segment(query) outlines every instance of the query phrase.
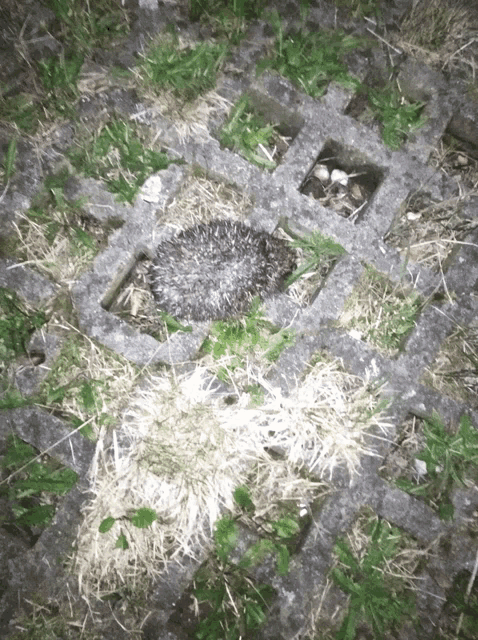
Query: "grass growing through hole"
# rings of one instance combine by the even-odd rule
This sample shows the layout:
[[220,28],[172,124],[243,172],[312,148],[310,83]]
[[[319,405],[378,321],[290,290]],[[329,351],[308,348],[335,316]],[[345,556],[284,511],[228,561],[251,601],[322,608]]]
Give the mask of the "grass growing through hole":
[[[33,80],[31,89],[27,88],[23,93],[5,98],[0,98],[0,118],[13,122],[24,132],[34,134],[42,121],[60,116],[69,118],[74,116],[75,104],[79,94],[77,87],[77,82],[84,59],[97,47],[106,47],[113,38],[126,34],[129,28],[127,13],[116,0],[102,0],[94,2],[87,0],[45,0],[45,4],[55,13],[56,20],[51,27],[53,39],[64,44],[64,48],[60,54],[43,59],[33,64],[29,63],[29,73],[37,76],[39,82]],[[19,50],[26,61],[32,58],[28,45],[20,38]],[[27,48],[24,53],[22,47]]]
[[80,201],[70,202],[65,198],[64,188],[69,176],[68,170],[46,177],[43,191],[35,197],[30,209],[19,217],[21,222],[16,226],[17,238],[16,254],[23,260],[35,265],[38,270],[57,282],[70,286],[71,281],[87,268],[105,242],[108,232],[83,214]]
[[78,52],[90,53],[95,47],[105,47],[115,37],[127,34],[129,28],[127,12],[117,0],[54,0],[45,0],[45,4],[54,12],[58,22],[59,32],[54,32],[56,36],[69,47]]
[[104,125],[94,136],[92,143],[70,151],[70,158],[75,167],[86,175],[98,179],[103,179],[111,192],[116,194],[119,200],[132,203],[144,182],[151,174],[165,169],[171,164],[179,161],[169,159],[166,153],[146,148],[138,129],[132,124],[114,119]]
[[[8,501],[8,514],[0,516],[0,525],[26,527],[30,532],[32,527],[44,527],[50,524],[55,512],[55,496],[62,496],[72,489],[77,480],[77,475],[73,470],[62,467],[50,460],[34,461],[38,453],[28,444],[20,440],[16,435],[10,435],[7,440],[7,448],[5,454],[0,462],[0,467],[8,474],[0,485],[0,496]],[[18,472],[10,481],[9,475],[14,472]]]
[[[339,244],[315,230],[310,234],[300,237],[293,234],[294,238],[291,245],[298,253],[298,267],[288,278],[285,284],[289,295],[302,304],[309,304],[317,290],[321,285],[333,266],[341,256],[345,254],[345,249]],[[286,228],[287,233],[292,233]]]
[[399,487],[414,496],[421,497],[437,509],[441,519],[452,520],[454,511],[451,499],[451,492],[455,485],[466,485],[472,482],[474,486],[478,480],[478,430],[473,427],[468,416],[463,415],[460,420],[459,427],[455,434],[446,430],[443,421],[435,412],[430,419],[425,420],[424,432],[426,439],[426,447],[415,458],[426,462],[426,469],[429,480],[417,484],[406,478],[398,478],[396,482]]
[[381,5],[381,0],[335,0],[335,4],[340,7],[342,7],[351,13],[354,18],[374,15],[377,19],[381,13],[380,7]]
[[358,87],[359,81],[349,74],[343,58],[347,53],[359,47],[364,45],[364,40],[356,37],[348,36],[339,30],[329,31],[321,31],[309,33],[298,32],[285,35],[280,19],[277,13],[271,16],[272,25],[276,32],[276,38],[273,55],[259,62],[257,66],[258,73],[262,73],[266,69],[274,69],[284,76],[289,78],[293,83],[312,97],[316,98],[324,95],[330,82],[335,81],[349,87]]
[[225,37],[233,44],[237,44],[246,33],[247,21],[259,18],[262,14],[266,3],[264,0],[189,0],[189,16],[191,20],[205,22],[211,25],[217,35]]
[[339,320],[339,325],[353,331],[359,337],[382,349],[391,355],[396,354],[400,348],[405,337],[414,326],[416,317],[423,305],[418,294],[414,291],[409,292],[403,285],[399,284],[394,285],[388,278],[372,267],[366,266],[364,273],[354,291],[344,305],[344,310]]
[[59,116],[70,117],[74,116],[74,106],[79,94],[77,87],[78,78],[84,61],[84,56],[79,53],[73,53],[65,55],[63,53],[58,56],[51,57],[38,63],[39,71],[39,76],[44,88],[47,108]]
[[222,145],[239,152],[249,161],[264,169],[274,169],[278,163],[270,158],[270,154],[263,149],[272,146],[278,135],[277,126],[266,122],[259,116],[254,114],[250,101],[247,96],[243,96],[235,106],[227,122],[221,130],[220,141]]
[[91,340],[77,332],[70,331],[69,335],[64,342],[62,348],[40,390],[40,402],[55,411],[70,419],[76,428],[88,420],[89,424],[81,429],[82,434],[91,437],[97,436],[101,426],[110,426],[116,422],[136,379],[136,368],[120,356],[96,344]]
[[393,150],[398,150],[409,135],[421,127],[426,121],[426,116],[422,114],[425,102],[409,102],[397,91],[387,87],[379,90],[373,89],[368,90],[368,100],[375,117],[381,122],[382,128],[382,137],[386,145]]
[[437,636],[437,640],[449,640],[459,638],[462,640],[474,640],[477,634],[478,626],[478,583],[475,576],[467,570],[460,572],[453,581],[453,585],[450,590],[448,596],[444,609],[446,615],[441,617],[440,622],[440,635]]
[[[277,555],[277,570],[280,575],[286,575],[289,569],[289,545],[301,528],[297,519],[288,514],[276,520],[264,523],[261,538],[251,546],[237,563],[232,561],[231,556],[237,545],[239,537],[239,530],[237,522],[241,517],[253,515],[256,508],[247,487],[241,486],[234,491],[234,499],[241,512],[235,518],[226,515],[216,523],[214,538],[215,545],[213,554],[195,576],[193,594],[199,604],[208,603],[210,611],[198,624],[194,636],[199,640],[214,640],[225,637],[231,640],[238,640],[249,635],[266,621],[268,607],[275,594],[274,589],[268,585],[255,583],[248,572],[253,566],[261,562],[265,555],[272,553]],[[265,536],[268,527],[270,532]]]
[[46,323],[47,319],[44,311],[34,311],[26,306],[20,299],[15,291],[0,287],[0,362],[6,362],[26,353],[26,348],[32,333]]
[[15,366],[15,361],[18,356],[24,356],[27,352],[27,346],[33,332],[41,327],[48,321],[44,312],[40,310],[34,310],[24,303],[14,291],[0,287],[0,410],[20,407],[31,403],[31,399],[25,398],[15,389],[11,387],[10,373],[10,365]]
[[270,364],[278,359],[283,350],[295,342],[295,332],[287,329],[278,329],[267,320],[260,308],[261,302],[257,297],[251,307],[250,311],[241,319],[234,319],[216,322],[212,325],[209,336],[202,345],[202,352],[211,355],[219,367],[215,374],[223,381],[230,382],[235,379],[234,372],[245,368],[247,360],[251,358]]
[[227,45],[203,42],[194,47],[180,48],[179,43],[174,39],[167,40],[163,38],[159,44],[151,47],[144,57],[139,67],[139,72],[145,84],[159,92],[170,89],[179,98],[187,102],[191,102],[201,95],[213,89],[216,85],[217,74],[227,57],[228,49]]
[[472,324],[466,327],[458,327],[446,339],[442,345],[436,359],[427,369],[423,377],[423,382],[431,386],[441,392],[469,405],[474,408],[478,408],[478,323],[475,319]]
[[395,631],[405,622],[409,622],[413,617],[415,606],[408,578],[411,574],[400,567],[399,558],[405,548],[406,543],[404,535],[399,530],[380,518],[374,516],[366,518],[363,524],[366,542],[359,545],[354,544],[355,540],[338,539],[334,550],[338,557],[338,565],[330,572],[334,581],[349,597],[347,612],[340,628],[334,637],[338,640],[355,640],[358,626],[364,623],[370,627],[376,639],[388,637],[388,633]]

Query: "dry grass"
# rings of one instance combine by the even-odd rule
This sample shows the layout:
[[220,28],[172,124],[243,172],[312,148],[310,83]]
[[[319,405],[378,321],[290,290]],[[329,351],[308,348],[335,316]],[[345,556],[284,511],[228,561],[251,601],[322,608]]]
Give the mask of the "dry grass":
[[430,165],[440,169],[446,176],[455,180],[461,197],[465,196],[478,195],[478,150],[471,145],[467,145],[463,142],[446,133],[437,147],[432,153],[430,157]]
[[394,356],[398,354],[406,336],[415,324],[415,319],[423,305],[420,301],[417,293],[412,289],[400,283],[394,283],[373,268],[367,267],[352,293],[345,302],[344,309],[338,321],[338,325],[350,331],[354,337],[368,342],[390,356]]
[[478,409],[478,321],[475,320],[469,327],[459,327],[444,341],[436,359],[426,371],[423,377],[423,382],[431,386],[439,392],[452,397],[458,401],[465,402]]
[[71,325],[50,325],[50,329],[56,333],[64,332],[66,336],[60,353],[42,386],[41,393],[47,404],[67,415],[72,416],[90,424],[96,436],[100,434],[102,426],[106,424],[114,424],[120,416],[137,381],[138,370],[135,366],[122,357],[95,342]]
[[172,202],[166,206],[158,221],[160,225],[168,225],[177,228],[186,228],[199,223],[207,223],[214,219],[225,219],[239,221],[245,220],[252,207],[252,202],[249,196],[243,193],[232,185],[200,174],[190,176],[184,182],[180,190]]
[[369,386],[368,381],[348,373],[344,370],[340,360],[324,358],[319,360],[287,398],[272,389],[268,389],[273,399],[265,403],[256,418],[264,431],[268,433],[269,445],[285,452],[291,463],[299,466],[306,465],[307,469],[319,477],[333,477],[334,470],[345,467],[351,477],[359,472],[362,456],[375,456],[374,438],[382,439],[376,432],[386,433],[390,425],[385,418],[380,406],[380,389]]
[[[78,538],[74,567],[84,594],[102,596],[124,586],[134,589],[163,573],[171,560],[187,555],[199,558],[209,545],[214,523],[225,510],[234,511],[233,490],[244,483],[250,488],[258,518],[274,518],[283,507],[305,508],[326,492],[326,485],[300,475],[296,470],[305,464],[317,476],[332,474],[335,467],[344,463],[352,473],[358,471],[361,455],[374,453],[366,434],[375,427],[385,431],[387,424],[378,412],[378,391],[369,390],[366,382],[344,372],[337,361],[316,363],[291,398],[284,398],[278,393],[260,409],[247,409],[250,397],[243,393],[232,406],[210,390],[211,378],[204,368],[198,367],[190,374],[177,377],[170,373],[150,378],[131,403],[120,430],[115,433],[109,450],[104,437],[99,439],[96,463],[92,471],[92,494]],[[157,520],[147,529],[135,528],[127,517],[141,506],[156,511]],[[105,534],[99,533],[98,526],[107,517],[117,518],[113,528]],[[129,549],[115,549],[115,543],[121,532],[126,537]],[[267,452],[271,447],[284,453],[282,457],[271,457]]]
[[28,214],[17,213],[19,224],[14,223],[18,242],[16,253],[20,256],[22,264],[33,266],[41,273],[52,279],[57,283],[69,289],[82,273],[89,268],[100,247],[104,243],[107,236],[107,231],[93,221],[82,219],[80,215],[75,216],[71,211],[63,211],[54,208],[42,214],[41,223]]
[[459,249],[461,243],[472,230],[478,225],[478,221],[465,218],[461,215],[461,208],[465,198],[459,196],[440,202],[435,201],[425,193],[416,192],[408,198],[394,224],[384,238],[387,243],[398,248],[400,252],[406,259],[441,273],[447,266],[448,259]]
[[410,54],[451,73],[458,70],[466,73],[469,80],[475,82],[478,65],[478,9],[471,4],[454,0],[419,0],[413,7],[402,23],[399,39],[397,43],[403,50]]

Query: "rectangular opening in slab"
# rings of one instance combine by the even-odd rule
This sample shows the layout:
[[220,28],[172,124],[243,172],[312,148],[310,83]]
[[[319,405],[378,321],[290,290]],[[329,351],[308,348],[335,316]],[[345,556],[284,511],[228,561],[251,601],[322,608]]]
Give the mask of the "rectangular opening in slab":
[[386,243],[398,249],[403,257],[437,272],[446,272],[460,248],[461,243],[476,226],[476,221],[465,217],[461,210],[465,202],[465,198],[454,196],[441,201],[424,191],[413,191],[402,205],[390,229],[384,237]]
[[331,238],[324,235],[319,231],[298,234],[290,229],[287,224],[282,230],[284,237],[292,243],[297,257],[296,268],[286,281],[286,292],[288,296],[302,307],[312,304],[321,291],[328,277],[337,263],[346,254],[345,249]]
[[343,311],[338,321],[338,325],[348,330],[353,337],[366,342],[391,357],[396,357],[404,350],[406,341],[415,326],[418,317],[423,308],[424,303],[416,290],[405,284],[393,282],[385,275],[369,265],[365,265],[365,269],[360,279],[345,302]]
[[47,455],[38,456],[39,451],[15,435],[11,433],[4,441],[0,441],[0,479],[6,491],[2,498],[2,518],[0,529],[18,538],[22,543],[26,542],[33,547],[43,531],[51,524],[62,497],[72,489],[78,478],[78,474]]
[[374,78],[370,75],[366,79],[362,87],[354,96],[345,109],[344,113],[369,127],[373,131],[380,135],[385,145],[393,150],[399,150],[408,137],[425,124],[427,119],[425,111],[426,105],[425,101],[416,101],[407,97],[402,91],[398,83],[393,85],[381,79]]
[[239,153],[249,161],[263,169],[272,171],[280,164],[290,145],[302,127],[304,122],[302,117],[286,108],[272,98],[251,90],[241,96],[234,107],[227,122],[223,126],[219,133],[220,144]]
[[319,201],[322,206],[332,209],[339,215],[356,223],[362,218],[368,204],[384,177],[384,172],[361,153],[352,148],[332,140],[328,140],[324,146],[312,167],[307,174],[299,189],[301,193]]
[[469,417],[463,414],[457,422],[451,422],[435,412],[430,416],[422,418],[410,413],[398,430],[395,444],[385,458],[380,471],[383,478],[433,508],[442,520],[451,520],[454,516],[453,492],[460,487],[475,486],[478,478],[478,472],[473,447],[478,446],[478,431]]
[[126,267],[113,282],[109,290],[103,299],[101,306],[143,333],[150,335],[160,342],[164,342],[168,335],[168,328],[154,300],[149,281],[149,270],[152,262],[151,256],[144,252],[139,252],[137,256],[133,256]]
[[421,382],[458,402],[463,402],[478,411],[478,319],[474,319],[469,326],[457,325],[451,333],[442,344],[435,360],[428,366],[423,375]]

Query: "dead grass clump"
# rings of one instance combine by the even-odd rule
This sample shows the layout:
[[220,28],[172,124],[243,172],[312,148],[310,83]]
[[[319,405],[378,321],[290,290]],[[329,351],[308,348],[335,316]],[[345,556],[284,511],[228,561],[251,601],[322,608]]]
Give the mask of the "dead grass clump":
[[345,304],[344,309],[338,321],[338,325],[350,331],[356,338],[365,340],[390,356],[394,356],[398,354],[406,336],[415,325],[415,320],[423,305],[417,293],[401,283],[394,283],[385,276],[373,268],[368,266]]
[[439,392],[452,397],[457,400],[468,403],[474,408],[478,408],[478,322],[474,321],[469,327],[459,327],[444,341],[436,359],[426,371],[423,377],[423,382],[431,386]]
[[428,64],[434,64],[445,70],[452,71],[457,69],[464,70],[469,78],[474,81],[476,76],[478,48],[476,35],[478,28],[478,11],[470,3],[458,2],[454,0],[422,0],[416,2],[402,23],[398,42],[399,46],[407,52],[422,59]]
[[53,326],[56,332],[67,332],[62,348],[41,388],[41,396],[46,405],[65,415],[89,424],[97,437],[103,425],[114,424],[124,409],[137,378],[137,370],[135,366],[122,357],[99,345],[70,325],[58,325]]
[[251,198],[232,185],[200,174],[196,175],[192,174],[184,181],[177,195],[161,214],[159,221],[161,225],[165,224],[179,228],[186,228],[201,223],[207,223],[215,219],[224,219],[238,221],[245,220],[252,207]]
[[453,249],[458,249],[462,240],[477,226],[477,222],[463,217],[460,213],[461,204],[465,198],[459,196],[440,202],[435,201],[425,193],[415,191],[407,200],[402,208],[402,212],[384,238],[387,243],[398,248],[410,261],[420,264],[435,271],[441,272],[446,268],[447,259],[451,257]]
[[[320,361],[314,366],[301,385],[288,399],[278,393],[260,409],[248,409],[249,395],[241,394],[235,404],[225,403],[219,394],[212,393],[210,375],[201,367],[177,379],[172,373],[151,378],[138,393],[127,412],[120,431],[114,433],[110,448],[103,437],[99,439],[96,463],[92,471],[92,498],[86,509],[73,562],[83,593],[100,597],[126,586],[133,589],[160,575],[171,561],[187,556],[199,559],[209,546],[214,523],[226,511],[234,512],[233,492],[236,487],[246,484],[256,507],[254,519],[272,519],[289,507],[302,511],[328,491],[322,482],[308,478],[308,470],[314,471],[315,478],[343,464],[352,472],[357,472],[362,454],[375,455],[367,437],[374,428],[385,430],[387,425],[380,412],[378,390],[370,389],[365,381],[344,372],[339,363]],[[140,508],[152,509],[157,517],[147,529],[134,526],[131,516]],[[111,529],[100,534],[99,526],[107,518],[115,519]],[[296,470],[304,464],[308,469],[305,475]],[[127,543],[117,548],[120,537]]]
[[307,469],[319,477],[332,477],[336,468],[345,467],[351,477],[358,472],[362,455],[376,455],[372,442],[377,435],[374,431],[386,432],[390,426],[383,414],[379,388],[371,386],[367,381],[346,372],[338,359],[331,360],[327,358],[319,360],[289,396],[285,398],[269,388],[273,400],[266,402],[256,417],[268,436],[270,446],[285,451],[290,462],[299,466],[306,465]]
[[457,182],[460,196],[478,195],[478,149],[472,145],[462,141],[449,134],[445,134],[430,156],[430,165],[438,168],[446,174],[449,178],[453,178]]
[[99,249],[105,243],[108,232],[95,222],[74,214],[70,210],[65,211],[53,208],[47,212],[36,215],[34,211],[26,214],[17,213],[20,223],[14,225],[18,238],[18,245],[17,252],[21,256],[22,264],[32,265],[41,273],[51,278],[56,282],[69,288],[74,281],[90,266]]
[[[149,580],[163,571],[168,562],[178,556],[198,557],[211,534],[214,523],[225,509],[233,510],[233,490],[245,482],[253,462],[265,456],[259,433],[247,429],[247,420],[241,421],[241,413],[225,422],[214,406],[214,398],[207,383],[204,369],[197,368],[193,373],[176,380],[171,374],[153,378],[138,394],[127,413],[120,432],[114,438],[111,456],[102,451],[93,473],[93,497],[85,514],[85,520],[80,532],[75,564],[82,590],[99,596],[114,591],[121,585],[134,586],[138,581]],[[140,507],[153,508],[158,518],[148,529],[135,528],[126,516]],[[106,517],[117,518],[110,532],[101,534],[97,528]],[[128,549],[115,549],[115,542],[122,532],[127,537]]]

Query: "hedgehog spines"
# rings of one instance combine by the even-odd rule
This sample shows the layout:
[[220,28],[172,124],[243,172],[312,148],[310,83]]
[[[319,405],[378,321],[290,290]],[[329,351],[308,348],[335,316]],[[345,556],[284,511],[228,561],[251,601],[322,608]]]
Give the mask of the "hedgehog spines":
[[199,321],[223,319],[246,312],[252,299],[258,295],[262,298],[279,291],[285,279],[295,267],[295,255],[286,242],[266,232],[257,230],[243,223],[223,220],[195,225],[160,243],[150,273],[151,287],[158,307],[173,316]]

